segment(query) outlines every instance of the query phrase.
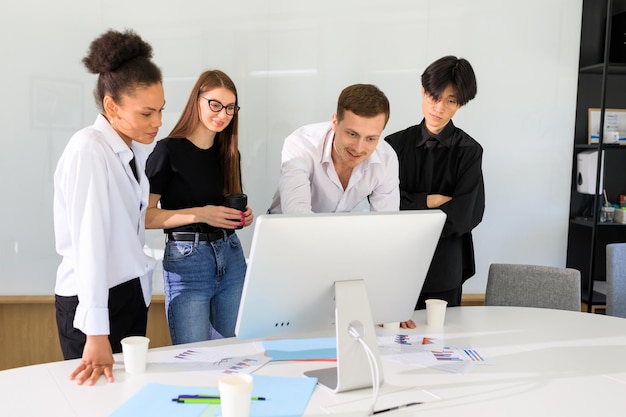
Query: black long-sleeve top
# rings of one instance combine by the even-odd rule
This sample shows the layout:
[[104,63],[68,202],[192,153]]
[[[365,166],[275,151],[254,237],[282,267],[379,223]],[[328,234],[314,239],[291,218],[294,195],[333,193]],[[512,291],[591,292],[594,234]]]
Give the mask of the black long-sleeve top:
[[[438,135],[431,137],[422,123],[385,137],[385,139],[395,150],[398,155],[401,197],[400,210],[427,209],[426,200],[428,194],[441,194],[453,198],[438,208],[447,214],[447,218],[422,291],[427,292],[437,292],[450,290],[459,286],[475,273],[474,249],[471,232],[482,220],[485,206],[484,184],[482,172],[482,158],[483,150],[480,144],[450,121]],[[437,143],[434,149],[432,169],[430,173],[426,161],[428,151],[424,145],[430,139],[434,139]]]

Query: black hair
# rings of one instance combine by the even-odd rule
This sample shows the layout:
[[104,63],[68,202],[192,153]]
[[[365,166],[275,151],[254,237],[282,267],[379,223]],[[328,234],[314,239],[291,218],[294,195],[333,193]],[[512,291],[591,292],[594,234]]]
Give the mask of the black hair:
[[439,101],[445,88],[451,85],[455,92],[455,96],[460,107],[464,105],[475,97],[477,92],[477,85],[475,75],[471,64],[465,59],[452,56],[445,56],[430,64],[425,70],[421,77],[422,85],[426,93],[436,101]]
[[161,71],[151,60],[153,54],[151,45],[146,42],[132,30],[121,31],[109,30],[91,42],[87,55],[81,60],[89,72],[99,75],[94,94],[96,102],[101,111],[104,97],[109,94],[115,102],[119,104],[122,95],[132,95],[136,88],[162,83],[162,76]]

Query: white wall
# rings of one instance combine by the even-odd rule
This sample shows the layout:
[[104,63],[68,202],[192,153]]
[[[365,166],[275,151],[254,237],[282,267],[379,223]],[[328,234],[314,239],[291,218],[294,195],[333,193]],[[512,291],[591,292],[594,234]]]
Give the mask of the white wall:
[[[205,69],[218,68],[228,72],[237,84],[242,108],[240,134],[245,190],[257,216],[266,211],[277,182],[282,140],[299,125],[329,119],[341,88],[357,82],[375,83],[389,96],[393,112],[385,134],[400,130],[421,120],[420,74],[431,61],[448,54],[465,57],[473,64],[478,80],[478,97],[457,113],[454,121],[483,145],[487,204],[483,223],[475,230],[477,275],[466,283],[465,293],[483,293],[490,262],[533,263],[560,266],[565,264],[581,9],[582,0],[385,0],[232,0],[224,3],[195,0],[164,1],[90,0],[20,0],[4,4],[0,16],[0,93],[0,126],[3,136],[0,142],[0,220],[0,295],[52,294],[59,259],[54,250],[52,211],[52,173],[62,149],[73,132],[95,120],[96,110],[91,94],[96,81],[80,64],[91,40],[108,28],[133,28],[154,46],[155,62],[163,68],[167,104],[161,136],[171,129],[197,76]],[[163,245],[162,233],[150,231],[148,238],[151,249],[157,257]],[[239,232],[248,250],[252,228]],[[155,275],[156,291],[162,291],[160,272]]]

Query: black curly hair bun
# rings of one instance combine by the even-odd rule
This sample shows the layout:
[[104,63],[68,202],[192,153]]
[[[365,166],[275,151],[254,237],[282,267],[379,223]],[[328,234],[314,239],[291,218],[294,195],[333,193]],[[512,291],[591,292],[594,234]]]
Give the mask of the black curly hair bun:
[[91,42],[88,53],[82,61],[89,72],[98,75],[94,96],[98,108],[102,111],[102,104],[105,96],[110,96],[118,104],[124,95],[131,94],[138,88],[149,86],[162,82],[161,69],[151,60],[153,52],[152,46],[143,40],[138,34],[131,30],[119,31],[109,30]]
[[109,30],[91,42],[87,56],[81,60],[90,73],[99,74],[115,71],[124,64],[138,58],[151,59],[153,54],[151,45],[144,41],[138,34],[131,30],[126,30],[122,32],[113,30]]

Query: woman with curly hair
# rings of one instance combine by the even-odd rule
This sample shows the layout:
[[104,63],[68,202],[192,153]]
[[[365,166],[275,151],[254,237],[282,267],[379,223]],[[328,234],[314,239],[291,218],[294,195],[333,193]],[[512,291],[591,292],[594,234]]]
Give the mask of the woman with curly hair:
[[54,221],[57,252],[62,256],[55,287],[55,301],[58,331],[64,359],[83,358],[70,377],[80,384],[88,380],[91,386],[103,375],[109,382],[113,381],[113,353],[121,352],[121,338],[132,335],[146,335],[147,313],[151,295],[151,276],[156,261],[144,254],[145,230],[145,215],[148,204],[149,185],[144,170],[146,155],[139,144],[151,144],[160,128],[164,99],[161,70],[152,62],[152,47],[132,31],[121,32],[110,30],[93,41],[83,63],[89,72],[99,75],[94,93],[99,113],[93,125],[84,128],[72,136],[59,160],[54,176]]

